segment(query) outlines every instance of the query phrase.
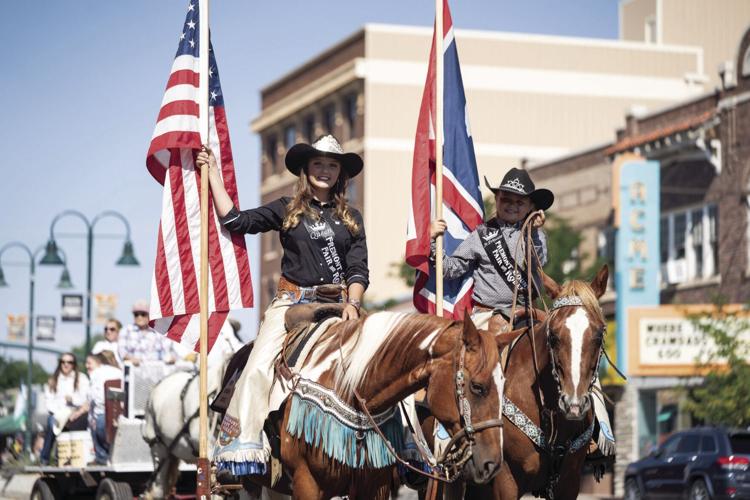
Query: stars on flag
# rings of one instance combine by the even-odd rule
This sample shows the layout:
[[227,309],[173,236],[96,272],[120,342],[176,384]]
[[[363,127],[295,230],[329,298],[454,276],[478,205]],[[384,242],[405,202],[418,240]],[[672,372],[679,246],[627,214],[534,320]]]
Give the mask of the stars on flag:
[[194,30],[196,25],[196,23],[192,20],[190,20],[190,21],[186,23],[187,27]]

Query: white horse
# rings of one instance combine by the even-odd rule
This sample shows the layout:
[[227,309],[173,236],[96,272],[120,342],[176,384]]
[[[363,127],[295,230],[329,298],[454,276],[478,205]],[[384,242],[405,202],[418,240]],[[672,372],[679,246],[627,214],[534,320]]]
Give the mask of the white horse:
[[[149,443],[155,470],[159,470],[144,498],[167,498],[178,479],[180,461],[195,463],[198,457],[199,417],[199,378],[197,372],[177,371],[166,377],[154,387],[149,397],[142,432],[143,438]],[[232,355],[238,348],[239,342],[233,342],[234,336],[227,323],[219,336],[209,358],[208,369],[208,393],[215,395],[220,388],[224,372]],[[213,439],[216,422],[216,416],[209,409],[209,453],[213,446]]]

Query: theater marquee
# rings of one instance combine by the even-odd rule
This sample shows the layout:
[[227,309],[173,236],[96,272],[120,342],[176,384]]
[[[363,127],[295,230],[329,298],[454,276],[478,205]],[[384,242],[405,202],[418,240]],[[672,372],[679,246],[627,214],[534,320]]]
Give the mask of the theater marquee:
[[[629,358],[628,371],[630,375],[641,376],[690,376],[701,375],[698,366],[701,360],[705,361],[707,354],[715,350],[713,341],[696,328],[690,318],[692,315],[711,312],[715,308],[707,305],[692,305],[690,306],[667,306],[632,308],[628,309],[629,345]],[[729,306],[729,310],[739,310],[742,306]]]

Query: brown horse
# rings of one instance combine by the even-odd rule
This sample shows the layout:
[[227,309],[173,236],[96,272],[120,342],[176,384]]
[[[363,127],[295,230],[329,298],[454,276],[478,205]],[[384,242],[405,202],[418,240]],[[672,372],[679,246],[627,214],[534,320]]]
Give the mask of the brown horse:
[[[494,337],[487,332],[479,332],[470,320],[455,322],[428,315],[380,312],[359,320],[336,323],[324,332],[296,366],[301,377],[333,390],[340,401],[357,410],[364,404],[370,415],[386,414],[404,398],[425,387],[432,414],[452,433],[469,432],[471,455],[463,469],[464,477],[478,484],[489,483],[502,463],[501,431],[497,426],[472,433],[471,426],[484,421],[500,421],[500,396],[497,382],[501,377],[498,350]],[[280,436],[280,456],[289,481],[281,481],[282,489],[300,499],[320,499],[345,494],[352,498],[388,498],[395,464],[393,457],[378,446],[380,436],[372,439],[361,433],[335,450],[337,435],[349,433],[317,408],[304,404],[296,391],[287,401],[282,411],[272,415],[273,425]],[[324,391],[318,399],[330,402],[335,398]],[[268,478],[248,476],[249,480],[268,484]],[[297,382],[296,389],[304,391],[304,382]]]
[[590,284],[580,281],[572,281],[560,286],[547,276],[543,277],[546,290],[553,302],[550,313],[544,322],[520,336],[508,354],[505,370],[506,376],[503,413],[506,420],[504,431],[504,462],[491,486],[471,488],[466,498],[516,499],[529,492],[548,498],[561,499],[575,499],[579,493],[580,476],[594,425],[594,417],[591,391],[603,347],[605,322],[598,300],[607,288],[608,268],[604,265]]

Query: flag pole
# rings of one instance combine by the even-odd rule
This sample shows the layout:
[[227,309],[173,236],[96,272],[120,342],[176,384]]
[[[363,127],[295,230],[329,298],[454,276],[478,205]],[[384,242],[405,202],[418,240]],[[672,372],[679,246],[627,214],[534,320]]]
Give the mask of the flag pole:
[[[210,475],[210,464],[208,458],[208,411],[207,370],[208,336],[208,205],[209,187],[207,171],[200,179],[200,212],[201,218],[200,257],[200,329],[199,352],[199,455],[197,467],[197,484],[196,497],[200,500],[209,499],[211,494]],[[202,144],[208,144],[209,136],[209,0],[199,0],[199,67],[200,71],[199,84],[199,128]]]
[[[443,90],[444,83],[443,26],[443,0],[435,0],[436,22],[435,29],[436,85],[436,102],[435,106],[436,114],[435,146],[436,168],[436,207],[435,215],[437,219],[442,219],[443,215]],[[436,279],[436,315],[443,317],[443,271],[444,237],[441,235],[436,238],[436,259],[435,263]]]

